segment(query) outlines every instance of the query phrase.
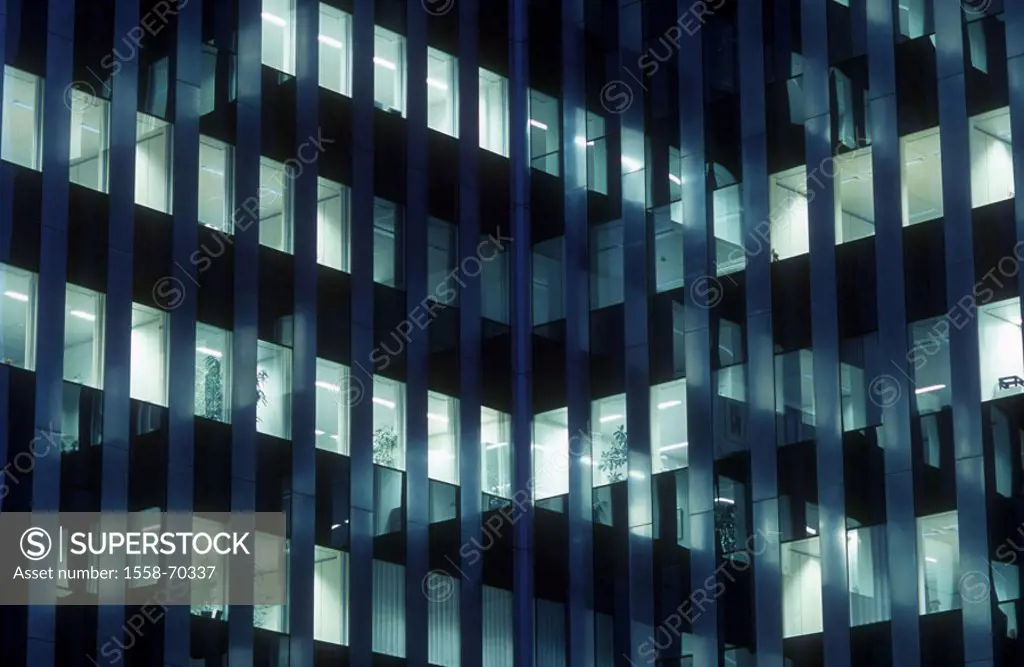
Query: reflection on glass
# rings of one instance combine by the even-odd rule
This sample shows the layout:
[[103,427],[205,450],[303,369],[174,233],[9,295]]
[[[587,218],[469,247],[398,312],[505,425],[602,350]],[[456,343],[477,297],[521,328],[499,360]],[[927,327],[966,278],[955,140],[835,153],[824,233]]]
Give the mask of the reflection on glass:
[[970,119],[971,130],[970,135],[972,204],[975,208],[1014,197],[1014,181],[1011,128],[1008,106]]
[[295,27],[296,21],[295,0],[263,0],[261,16],[262,20],[262,64],[289,74],[295,75]]
[[102,192],[107,192],[108,151],[109,147],[109,101],[75,90],[71,90],[71,99],[70,154],[69,152],[70,182]]
[[906,226],[938,218],[943,215],[943,205],[941,179],[941,151],[939,127],[923,131],[901,138],[902,168],[901,180],[902,188],[903,224]]
[[847,539],[847,553],[849,580],[850,614],[850,627],[886,621],[890,620],[890,594],[885,525],[848,530]]
[[403,271],[404,263],[402,255],[402,228],[399,207],[395,203],[379,198],[374,199],[374,250],[373,269],[375,282],[398,289],[404,289]]
[[480,67],[479,78],[480,147],[508,158],[508,110],[507,79]]
[[457,58],[428,46],[427,53],[427,127],[454,137],[458,137],[458,95]]
[[651,416],[652,472],[656,473],[688,467],[687,407],[686,400],[686,379],[680,379],[675,381],[651,387]]
[[590,227],[591,278],[590,305],[591,309],[597,309],[621,303],[624,297],[624,234],[623,221],[620,219]]
[[559,103],[557,99],[534,90],[530,91],[529,130],[531,162],[532,167],[555,176],[560,174],[559,160],[561,148],[561,117],[559,111]]
[[941,514],[917,518],[917,541],[919,613],[924,615],[962,608],[959,588],[960,568],[958,514],[955,510]]
[[232,233],[231,206],[232,189],[233,147],[229,144],[201,135],[199,153],[198,196],[198,221],[204,224],[227,233]]
[[387,111],[405,116],[405,77],[406,73],[405,52],[405,38],[398,34],[377,26],[375,30],[374,71],[374,93],[375,105]]
[[503,498],[512,498],[511,443],[511,418],[509,414],[481,406],[481,444],[483,448],[482,457],[482,488],[484,493]]
[[130,398],[167,407],[167,339],[168,335],[167,322],[167,314],[163,311],[137,304],[132,304],[132,314],[130,380]]
[[320,21],[318,38],[319,44],[319,85],[346,96],[351,96],[351,19],[350,15],[325,3],[320,2]]
[[915,322],[909,325],[911,343],[908,359],[914,394],[914,404],[918,415],[936,412],[951,405],[951,376],[949,352],[949,325],[945,316]]
[[350,192],[348,187],[318,176],[317,239],[317,259],[318,263],[340,271],[350,272]]
[[153,116],[138,113],[136,128],[136,152],[135,203],[166,213],[171,213],[171,185],[172,179],[171,156],[171,143],[172,127],[169,123]]
[[814,537],[807,539],[781,544],[781,555],[783,598],[783,637],[786,638],[823,632],[820,538]]
[[459,399],[428,391],[428,410],[427,414],[428,440],[428,473],[430,478],[451,484],[459,485],[458,450]]
[[316,400],[315,417],[315,442],[317,448],[345,455],[349,455],[349,406],[346,400],[349,384],[348,367],[317,357],[315,389]]
[[260,173],[259,200],[260,221],[259,239],[260,244],[287,253],[292,253],[291,188],[292,176],[285,165],[261,156]]
[[290,438],[292,382],[291,376],[292,366],[291,361],[292,351],[287,348],[260,340],[258,344],[257,371],[255,379],[255,388],[257,399],[257,431],[266,434],[286,439]]
[[535,478],[534,495],[536,501],[568,493],[569,434],[567,424],[568,415],[566,407],[561,409],[536,415],[534,420],[533,437],[534,472]]

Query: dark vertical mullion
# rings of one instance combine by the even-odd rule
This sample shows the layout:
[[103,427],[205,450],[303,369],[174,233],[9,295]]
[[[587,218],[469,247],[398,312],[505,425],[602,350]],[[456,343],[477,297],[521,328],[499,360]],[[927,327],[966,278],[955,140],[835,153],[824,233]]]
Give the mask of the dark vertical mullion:
[[[1003,16],[1005,27],[1011,132],[1018,130],[1016,136],[1024,138],[1024,6],[1019,3],[1007,3]],[[1024,192],[1019,188],[1024,187],[1024,141],[1019,141],[1012,145],[1014,178],[1014,192]],[[1019,246],[1024,240],[1024,207],[1014,206],[1016,237]],[[1019,272],[1018,277],[1018,294],[1024,296],[1024,272]],[[1024,313],[1024,299],[1021,299],[1021,312]],[[0,221],[3,214],[0,210]]]
[[[43,142],[41,228],[37,312],[37,321],[47,325],[37,327],[36,384],[34,437],[41,438],[62,422],[63,360],[68,248],[67,239],[69,196],[69,154],[70,112],[64,98],[72,80],[75,0],[49,0],[47,19],[46,76],[44,83],[43,126],[51,140]],[[54,664],[56,607],[29,606],[27,613],[27,666]],[[32,510],[38,512],[57,511],[59,507],[61,457],[36,457],[32,480]],[[31,581],[29,587],[30,596],[55,594],[54,581]]]
[[910,386],[908,382],[907,361],[908,346],[903,245],[900,136],[898,127],[895,60],[896,4],[895,0],[868,0],[868,46],[870,129],[873,177],[879,347],[885,364],[880,375],[868,381],[868,398],[882,408],[882,424],[878,431],[880,441],[884,443],[886,516],[887,572],[891,595],[891,641],[892,665],[920,666],[916,526],[914,505],[910,416]]
[[353,50],[352,61],[353,122],[352,127],[352,229],[351,378],[353,393],[362,397],[350,407],[350,536],[349,609],[359,611],[349,615],[349,656],[352,667],[370,667],[372,659],[374,501],[374,468],[372,455],[373,405],[373,376],[365,365],[370,359],[374,343],[373,221],[374,205],[374,3],[356,3],[352,23]]
[[586,141],[581,145],[575,138],[587,136],[584,46],[584,0],[562,0],[562,72],[563,88],[561,112],[565,227],[565,274],[566,356],[565,370],[570,447],[569,451],[568,542],[569,577],[567,607],[568,628],[567,665],[594,665],[596,658],[593,559],[593,467],[582,462],[592,458],[590,418],[589,345],[590,332],[588,196],[587,192]]
[[739,75],[742,110],[741,119],[743,244],[746,261],[746,282],[747,390],[748,404],[747,447],[751,454],[753,538],[762,542],[754,548],[754,635],[759,664],[765,667],[783,667],[782,622],[781,547],[778,539],[779,527],[777,451],[775,439],[775,390],[771,284],[770,221],[765,70],[762,64],[765,54],[763,20],[764,4],[759,0],[744,0],[739,7]]
[[[235,247],[234,278],[234,310],[232,344],[231,512],[250,512],[255,509],[257,456],[256,381],[258,350],[258,292],[259,216],[257,207],[244,205],[258,202],[260,177],[262,79],[261,48],[262,25],[260,0],[238,0],[238,57],[236,65],[237,79],[234,211],[242,211],[234,221]],[[254,635],[252,606],[232,605],[229,610],[228,629],[229,667],[238,667],[252,663]],[[229,580],[233,591],[252,585],[252,559],[247,557],[248,563],[236,561]]]
[[513,457],[513,489],[529,492],[529,497],[521,507],[526,520],[517,521],[513,535],[513,652],[515,665],[525,667],[535,664],[534,535],[532,424],[532,381],[532,253],[530,205],[530,187],[531,169],[528,138],[529,76],[528,5],[524,2],[509,2],[510,65],[509,88],[511,213],[513,309],[512,316],[513,412],[512,421]]
[[[646,198],[647,166],[631,172],[617,164],[621,178],[623,237],[623,265],[631,268],[624,272],[624,343],[626,411],[629,436],[627,469],[628,563],[630,638],[630,656],[633,661],[641,661],[640,647],[651,634],[654,626],[652,496],[650,432],[650,374],[648,329],[649,301]],[[646,160],[644,95],[637,95],[630,106],[620,115],[621,154],[643,164]],[[637,3],[619,6],[619,53],[623,66],[627,66],[642,53],[645,4]]]
[[[202,78],[202,0],[192,0],[192,9],[178,15],[172,86],[174,106],[172,181],[172,266],[185,273],[180,284],[189,289],[196,284],[196,268],[190,258],[198,243],[198,200],[196,182],[199,169],[199,138],[200,94]],[[168,373],[168,447],[166,509],[172,512],[190,513],[193,509],[195,424],[194,422],[197,293],[185,294],[169,316]],[[191,666],[190,647],[190,607],[181,605],[167,607],[164,636],[164,661],[170,667],[187,667]]]
[[[429,569],[429,471],[427,411],[429,331],[421,326],[412,327],[407,347],[406,422],[406,600],[406,663],[411,667],[427,667],[429,643],[428,626],[429,611],[423,583]],[[427,153],[427,14],[421,5],[410,3],[407,9],[407,64],[407,183],[404,252],[407,318],[415,322],[423,311],[422,304],[433,287],[427,285],[427,186],[428,176]]]
[[836,206],[834,180],[838,166],[832,155],[831,120],[829,97],[829,73],[827,4],[804,0],[801,13],[804,62],[803,88],[805,112],[804,121],[807,189],[816,193],[807,199],[812,323],[813,387],[815,414],[815,447],[818,491],[819,523],[815,528],[819,535],[821,561],[823,640],[824,659],[827,664],[842,667],[850,664],[849,601],[847,570],[845,500],[843,480],[842,420],[840,407],[838,310],[836,286],[835,235]]
[[[968,325],[950,327],[949,338],[954,447],[956,462],[956,480],[961,572],[989,572],[987,519],[980,396],[978,321],[975,316],[972,206],[970,178],[964,178],[963,169],[970,164],[969,125],[966,113],[966,101],[962,11],[958,3],[936,2],[935,11],[938,92],[944,221],[947,308],[953,323],[958,323],[967,315]],[[964,664],[993,660],[991,604],[965,604],[962,609]]]
[[319,23],[319,0],[296,0],[296,102],[295,161],[292,188],[294,239],[294,312],[291,450],[289,601],[288,611],[289,659],[294,665],[311,665],[314,659],[314,606],[316,487],[316,454],[314,433],[316,417],[317,283],[317,260],[318,152],[310,158],[309,142],[319,140],[319,42],[317,38]]
[[[481,544],[482,499],[480,427],[481,359],[481,292],[478,280],[459,276],[464,285],[459,294],[459,379],[461,401],[459,418],[460,544]],[[479,157],[480,153],[479,86],[479,9],[477,0],[463,0],[458,3],[459,39],[459,97],[458,106],[459,156],[458,257],[466,257],[475,252],[480,230]],[[483,664],[482,612],[483,560],[470,549],[460,559],[460,645],[461,665]]]
[[[131,340],[132,322],[133,252],[136,122],[138,91],[138,61],[133,59],[124,63],[117,77],[113,78],[110,123],[109,174],[130,174],[132,178],[111,178],[109,182],[108,257],[103,346],[103,445],[101,454],[100,510],[105,513],[104,530],[129,530],[124,513],[128,508]],[[123,637],[124,614],[124,582],[110,582],[99,586],[100,605],[97,611],[97,652],[107,637]],[[119,0],[115,3],[114,34],[125,34],[139,23],[138,0]],[[119,568],[125,565],[125,556],[101,557],[100,568]]]
[[[712,417],[714,387],[711,366],[711,309],[718,302],[712,298],[721,287],[714,275],[712,217],[706,173],[703,31],[699,31],[682,41],[679,54],[681,166],[684,242],[684,276],[686,287],[685,333],[686,385],[689,448],[689,509],[691,525],[690,582],[692,591],[703,590],[709,577],[714,579],[717,562],[714,520],[714,423]],[[705,610],[693,620],[693,664],[718,664],[717,604],[711,600]],[[677,7],[680,16],[689,10],[688,0],[678,0]]]

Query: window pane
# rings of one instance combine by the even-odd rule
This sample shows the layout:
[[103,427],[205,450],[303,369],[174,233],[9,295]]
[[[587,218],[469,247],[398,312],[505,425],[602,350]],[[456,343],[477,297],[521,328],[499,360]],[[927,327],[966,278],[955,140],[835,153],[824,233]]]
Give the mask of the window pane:
[[41,78],[35,76],[8,66],[4,68],[2,124],[2,135],[0,135],[0,154],[4,160],[37,170],[41,169],[40,160],[42,136],[40,131],[42,112]]
[[775,368],[777,431],[777,445],[800,442],[814,438],[815,414],[813,375],[813,353],[809,348],[775,356]]
[[373,460],[375,464],[404,470],[405,454],[404,423],[405,423],[404,384],[375,375],[373,382]]
[[872,157],[872,150],[870,146],[843,155],[835,161],[836,177],[834,181],[836,189],[836,197],[839,201],[840,209],[836,222],[836,244],[844,243],[875,235],[875,228]]
[[536,500],[562,495],[568,493],[568,482],[569,438],[567,422],[568,417],[566,408],[535,415],[533,434],[534,466],[535,479],[534,494]]
[[988,113],[973,117],[970,121],[971,125],[970,140],[971,164],[972,207],[978,207],[1012,198],[1014,194],[1014,186],[1011,127],[1008,106]]
[[511,447],[511,419],[509,414],[483,407],[481,407],[481,444],[483,448],[482,459],[482,488],[484,493],[503,498],[512,498]]
[[686,402],[686,380],[682,379],[660,385],[651,388],[651,414],[652,472],[656,473],[688,467],[687,407]]
[[28,370],[34,370],[35,354],[35,331],[37,291],[35,274],[19,269],[0,264],[0,333],[0,362]]
[[295,0],[263,0],[262,9],[262,64],[293,75],[295,75],[295,25],[296,21]]
[[90,290],[69,284],[66,289],[66,304],[64,350],[64,380],[93,387],[99,389],[103,389],[103,351],[104,329],[104,295]]
[[554,321],[564,317],[563,300],[563,286],[562,255],[563,237],[558,237],[535,244],[533,252],[533,322],[534,326]]
[[592,402],[592,435],[592,462],[595,469],[593,475],[593,486],[599,486],[625,480],[628,472],[628,441],[625,402],[625,393]]
[[556,176],[560,175],[559,158],[561,149],[560,138],[560,124],[559,103],[557,99],[536,91],[530,90],[530,108],[529,131],[531,158],[532,167]]
[[343,365],[318,358],[315,384],[316,394],[315,429],[314,433],[317,448],[345,455],[349,455],[349,444],[348,417],[349,405],[344,399],[346,395],[343,390],[348,384],[348,369]]
[[375,27],[374,74],[374,89],[375,105],[385,110],[405,116],[405,76],[406,72],[405,55],[405,37],[380,27]]
[[292,235],[290,201],[290,185],[291,177],[283,164],[265,157],[261,158],[259,198],[260,217],[259,244],[287,253],[292,253]]
[[208,226],[229,233],[233,232],[231,216],[231,172],[233,165],[233,149],[232,145],[201,135],[199,151],[198,199],[198,220]]
[[[607,143],[604,117],[587,111],[587,122],[586,150],[587,158],[587,184],[588,189],[604,194],[608,194],[607,177]],[[580,137],[576,137],[576,141],[580,142]]]
[[724,275],[743,270],[746,264],[741,216],[742,212],[741,184],[735,184],[713,191],[714,230],[716,247],[716,270],[718,275]]
[[951,378],[948,331],[949,325],[946,316],[915,322],[910,325],[911,344],[908,358],[911,368],[912,381],[914,389],[914,404],[919,415],[939,411],[951,405]]
[[922,615],[952,610],[961,608],[959,585],[960,571],[958,516],[956,511],[941,514],[917,518],[917,527],[919,612]]
[[770,238],[773,261],[809,253],[808,224],[808,196],[806,167],[801,166],[770,176]]
[[319,85],[344,95],[351,96],[351,15],[326,4],[320,3],[319,48]]
[[167,407],[167,316],[165,312],[133,303],[132,310],[130,398]]
[[458,281],[453,273],[456,269],[457,237],[457,227],[442,220],[431,217],[428,220],[428,276],[427,283],[428,297],[432,297],[444,305],[458,305]]
[[158,118],[141,113],[137,114],[136,145],[135,203],[166,213],[171,213],[171,180],[172,176],[171,159],[171,141],[172,125]]
[[622,220],[616,220],[591,227],[590,233],[591,239],[590,249],[591,255],[591,288],[590,305],[591,309],[597,309],[623,302],[624,295],[624,280],[623,265],[624,257]]
[[398,289],[404,289],[401,227],[401,223],[397,204],[375,197],[374,210],[374,261],[373,265],[374,281]]
[[480,132],[480,147],[503,156],[508,156],[508,122],[507,79],[482,68],[479,74]]
[[458,137],[458,95],[457,58],[428,46],[427,53],[427,103],[428,127],[454,137]]
[[985,401],[1017,393],[1024,391],[1024,352],[1021,345],[1021,329],[1020,298],[1016,298],[980,307],[979,317],[979,348],[981,383],[981,400]]
[[263,341],[258,341],[257,373],[256,377],[257,411],[257,428],[258,432],[286,439],[290,438],[291,400],[292,389],[291,382],[291,349]]
[[459,484],[458,449],[459,400],[455,398],[428,391],[428,470],[430,478],[452,484]]
[[902,159],[902,188],[903,222],[904,226],[910,225],[941,217],[943,213],[943,205],[941,181],[941,153],[939,129],[935,128],[904,137],[901,141]]
[[820,538],[814,538],[781,544],[781,560],[783,580],[783,637],[786,638],[822,632],[823,628],[821,584]]
[[109,137],[109,102],[105,100],[73,89],[71,97],[70,149],[69,158],[71,182],[102,192],[107,192],[107,180]]
[[313,594],[314,614],[314,639],[338,645],[347,644],[347,633],[348,621],[347,617],[348,605],[347,585],[348,581],[348,554],[343,552],[316,545]]
[[[481,316],[494,321],[509,324],[509,303],[511,294],[509,282],[509,255],[507,251],[496,251],[494,256],[482,262],[481,283],[482,293],[487,296],[481,302]],[[480,241],[485,241],[488,237],[482,236]]]
[[195,415],[227,423],[231,422],[231,390],[232,376],[230,332],[197,322],[196,337],[196,358]]
[[886,621],[890,621],[890,595],[885,526],[881,525],[848,531],[847,544],[850,602],[850,627]]
[[317,236],[317,260],[320,264],[345,272],[350,272],[350,192],[347,186],[319,177],[318,181]]
[[682,208],[681,201],[666,206],[662,206],[650,212],[654,228],[654,251],[656,291],[661,292],[682,287],[684,283],[683,262],[683,239]]

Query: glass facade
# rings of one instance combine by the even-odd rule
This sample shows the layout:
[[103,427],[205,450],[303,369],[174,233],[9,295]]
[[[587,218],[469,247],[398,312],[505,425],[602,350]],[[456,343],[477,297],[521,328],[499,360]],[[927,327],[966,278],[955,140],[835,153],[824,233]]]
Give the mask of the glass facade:
[[[1023,650],[1019,564],[1024,522],[1024,349],[1020,277],[1024,231],[1015,212],[1014,118],[1024,117],[1017,73],[1023,9],[1007,0],[942,4],[933,0],[710,2],[679,12],[658,3],[509,3],[496,13],[432,1],[417,7],[260,0],[259,13],[179,6],[124,57],[109,20],[139,10],[108,0],[89,12],[52,0],[0,12],[0,44],[6,45],[0,116],[0,466],[9,465],[0,489],[5,511],[182,507],[202,514],[248,507],[286,513],[290,543],[285,560],[256,556],[258,570],[286,573],[289,601],[251,609],[193,605],[188,624],[170,620],[134,637],[113,613],[92,622],[31,607],[12,609],[1,628],[12,664],[55,664],[103,653],[105,635],[124,633],[115,663],[224,665],[249,656],[262,667],[329,664],[532,665],[779,665],[783,667],[1016,665]],[[27,444],[59,416],[60,457],[21,471]],[[475,118],[479,146],[459,146]],[[255,239],[234,221],[259,217]],[[64,595],[98,594],[61,583]]]

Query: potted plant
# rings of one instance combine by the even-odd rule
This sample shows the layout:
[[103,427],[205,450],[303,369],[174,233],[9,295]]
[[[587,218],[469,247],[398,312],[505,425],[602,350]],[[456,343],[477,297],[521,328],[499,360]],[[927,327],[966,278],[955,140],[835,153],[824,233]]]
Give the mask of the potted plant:
[[603,473],[610,482],[617,482],[624,479],[628,460],[628,437],[623,424],[613,433],[611,441],[601,453],[598,469]]
[[[264,386],[270,376],[266,369],[258,369],[257,376],[257,384],[256,388],[257,394],[257,405],[262,405],[265,407],[269,405],[268,398],[264,389]],[[257,422],[262,421],[257,414]]]
[[389,425],[375,430],[372,436],[373,458],[373,463],[390,467],[394,467],[396,462],[396,456],[398,444],[398,436],[393,427]]

